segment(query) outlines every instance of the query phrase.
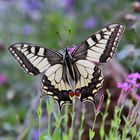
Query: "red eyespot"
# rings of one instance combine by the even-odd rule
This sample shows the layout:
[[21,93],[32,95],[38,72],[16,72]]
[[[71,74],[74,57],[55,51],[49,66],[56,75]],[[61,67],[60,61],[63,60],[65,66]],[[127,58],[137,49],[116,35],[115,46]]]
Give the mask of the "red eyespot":
[[73,91],[69,91],[69,96],[73,97],[74,96],[74,92]]
[[79,97],[81,93],[80,94],[80,90],[76,90],[75,95]]

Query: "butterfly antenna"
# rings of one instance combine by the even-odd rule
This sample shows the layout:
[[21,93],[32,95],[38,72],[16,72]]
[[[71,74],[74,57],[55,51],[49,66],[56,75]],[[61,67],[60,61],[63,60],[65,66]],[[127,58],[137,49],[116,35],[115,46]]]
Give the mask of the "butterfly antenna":
[[64,43],[64,41],[61,37],[59,33],[60,32],[56,32],[56,33],[58,36],[64,47],[66,47],[66,43]]
[[69,28],[68,33],[68,35],[66,41],[66,43],[64,44],[68,45],[68,43],[70,36],[71,30]]

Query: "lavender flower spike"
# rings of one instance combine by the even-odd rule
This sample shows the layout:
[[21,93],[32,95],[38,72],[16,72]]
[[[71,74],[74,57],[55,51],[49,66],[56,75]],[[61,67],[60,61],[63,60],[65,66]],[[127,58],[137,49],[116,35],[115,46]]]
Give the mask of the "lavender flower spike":
[[38,140],[39,138],[39,129],[37,128],[35,128],[33,132],[32,139],[33,140]]
[[96,113],[99,113],[101,110],[101,108],[103,104],[104,99],[104,95],[102,94],[100,98],[99,104],[98,105],[96,109]]
[[138,102],[135,107],[133,107],[132,111],[133,115],[133,119],[130,125],[131,128],[135,123],[138,116],[138,110],[140,106],[140,102]]

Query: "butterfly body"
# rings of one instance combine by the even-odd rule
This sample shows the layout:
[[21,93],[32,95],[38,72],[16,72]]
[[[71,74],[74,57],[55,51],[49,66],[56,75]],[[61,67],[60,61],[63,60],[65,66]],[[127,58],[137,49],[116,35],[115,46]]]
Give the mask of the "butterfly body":
[[68,74],[69,72],[69,76],[66,78],[69,78],[73,80],[73,81],[77,81],[76,80],[75,70],[73,64],[74,66],[74,62],[70,52],[69,53],[68,48],[66,48],[64,61],[65,61],[67,72]]
[[72,99],[74,95],[79,98],[82,102],[87,100],[94,103],[94,97],[102,86],[103,84],[103,77],[102,73],[100,69],[95,63],[101,63],[109,61],[113,56],[115,52],[122,35],[124,31],[124,26],[120,24],[109,24],[94,34],[78,45],[66,49],[63,55],[60,53],[37,45],[26,43],[16,43],[9,47],[10,52],[16,59],[22,68],[29,74],[33,75],[37,75],[45,71],[45,73],[42,79],[42,89],[49,95],[53,96],[54,99],[58,101],[60,108],[66,103],[72,103]]

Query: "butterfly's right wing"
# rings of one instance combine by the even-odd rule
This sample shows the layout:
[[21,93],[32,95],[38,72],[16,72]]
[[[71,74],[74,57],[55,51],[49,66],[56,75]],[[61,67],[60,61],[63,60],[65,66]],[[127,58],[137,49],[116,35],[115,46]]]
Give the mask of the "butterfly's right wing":
[[42,87],[47,93],[49,95],[53,96],[54,99],[58,101],[60,108],[63,104],[68,103],[72,103],[72,101],[69,96],[69,92],[71,91],[66,78],[65,77],[66,73],[65,68],[63,64],[63,55],[58,52],[52,51],[52,50],[35,45],[26,43],[17,43],[9,47],[9,50],[10,52],[15,58],[23,69],[28,73],[32,75],[36,75],[41,73],[41,72],[45,71],[45,75],[43,76],[42,83]]
[[61,62],[63,60],[63,56],[60,53],[52,51],[52,50],[35,45],[27,43],[16,43],[9,47],[9,50],[10,52],[15,58],[23,69],[29,74],[33,75],[37,75],[41,73],[47,69],[51,66]]

